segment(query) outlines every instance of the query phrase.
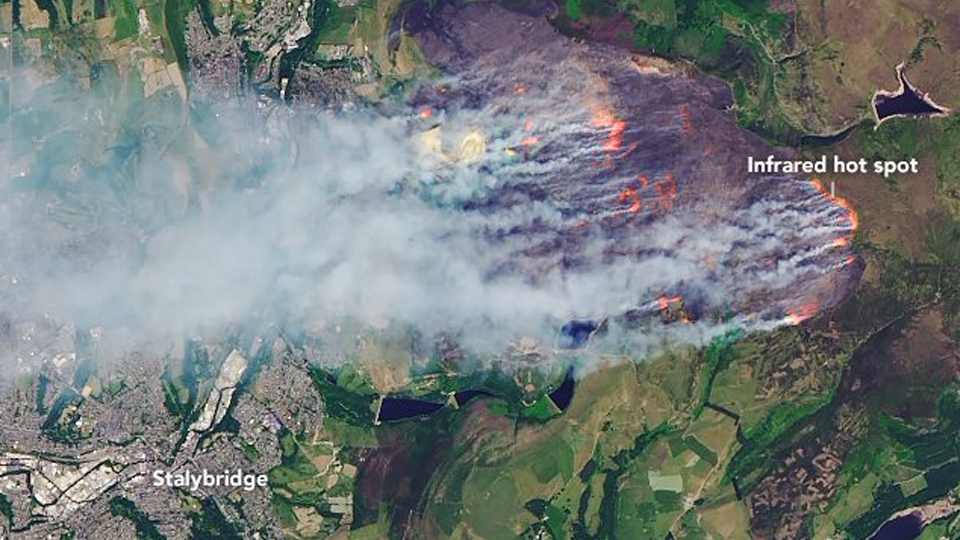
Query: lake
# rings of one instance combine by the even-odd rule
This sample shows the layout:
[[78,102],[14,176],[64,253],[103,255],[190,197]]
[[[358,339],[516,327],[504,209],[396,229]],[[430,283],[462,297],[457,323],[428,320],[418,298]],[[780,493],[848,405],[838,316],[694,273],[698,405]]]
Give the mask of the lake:
[[917,538],[923,530],[923,521],[917,513],[911,513],[890,520],[885,523],[877,531],[869,540],[911,540]]
[[909,82],[904,71],[904,65],[900,63],[897,67],[897,74],[900,84],[900,89],[896,92],[879,91],[875,94],[873,103],[878,121],[882,122],[886,118],[902,116],[938,116],[948,113],[947,109],[940,107]]
[[444,407],[444,403],[434,402],[412,398],[400,397],[384,397],[382,401],[377,421],[386,422],[418,417],[427,416],[436,412]]
[[567,372],[564,380],[558,388],[548,395],[561,412],[566,410],[572,400],[574,394],[575,384],[574,371],[572,367],[567,370]]

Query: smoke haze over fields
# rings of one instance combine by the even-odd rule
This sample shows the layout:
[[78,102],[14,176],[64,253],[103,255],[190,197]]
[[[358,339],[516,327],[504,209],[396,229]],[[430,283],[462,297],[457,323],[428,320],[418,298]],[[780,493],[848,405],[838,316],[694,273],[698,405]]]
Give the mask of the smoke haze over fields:
[[[577,45],[534,28],[525,48],[509,69],[497,70],[499,50],[471,53],[449,65],[446,85],[423,84],[408,105],[386,114],[366,110],[337,114],[283,107],[228,111],[199,123],[156,99],[135,117],[114,112],[95,96],[64,106],[67,88],[41,84],[35,98],[15,104],[11,172],[0,205],[0,299],[8,318],[41,317],[124,335],[130,344],[163,336],[176,337],[254,321],[309,330],[351,319],[379,328],[389,321],[430,335],[449,331],[470,347],[496,352],[523,335],[552,345],[563,323],[575,319],[598,320],[636,310],[653,322],[638,334],[637,345],[659,345],[666,338],[696,343],[721,330],[719,318],[747,327],[795,322],[839,301],[855,282],[859,269],[848,248],[853,216],[805,179],[744,177],[743,152],[770,153],[765,143],[738,130],[726,109],[730,100],[721,84],[680,74],[643,74],[618,50]],[[680,297],[697,322],[664,327],[658,317],[664,297]],[[423,37],[428,57],[442,38]],[[469,41],[456,23],[447,38]],[[471,14],[482,25],[498,15]],[[533,64],[557,67],[523,74]],[[506,39],[503,51],[519,51]]]

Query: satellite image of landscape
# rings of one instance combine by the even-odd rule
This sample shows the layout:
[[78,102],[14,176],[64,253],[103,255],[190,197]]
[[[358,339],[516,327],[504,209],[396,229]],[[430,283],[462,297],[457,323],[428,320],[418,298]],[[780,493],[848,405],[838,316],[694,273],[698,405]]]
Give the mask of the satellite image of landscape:
[[960,540],[960,3],[955,0],[0,0],[0,540],[248,539],[421,540]]

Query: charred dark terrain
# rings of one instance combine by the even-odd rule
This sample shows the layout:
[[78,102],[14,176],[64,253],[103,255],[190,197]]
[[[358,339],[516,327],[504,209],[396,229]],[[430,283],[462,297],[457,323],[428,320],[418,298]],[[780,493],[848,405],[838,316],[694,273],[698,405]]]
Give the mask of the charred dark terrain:
[[650,298],[679,295],[693,312],[716,318],[721,310],[731,310],[756,322],[775,322],[793,315],[799,320],[834,305],[854,288],[861,269],[849,247],[857,219],[850,206],[827,196],[814,178],[747,175],[745,156],[792,155],[737,127],[729,110],[733,103],[729,87],[720,81],[606,44],[576,42],[559,34],[544,17],[515,12],[491,3],[479,3],[460,8],[442,3],[429,14],[418,13],[410,25],[428,61],[442,69],[449,83],[421,87],[414,103],[430,112],[437,131],[463,133],[475,128],[490,138],[486,153],[470,164],[493,177],[495,188],[459,203],[470,213],[525,216],[512,225],[484,231],[493,242],[521,243],[523,249],[498,262],[497,272],[521,272],[537,278],[605,268]]

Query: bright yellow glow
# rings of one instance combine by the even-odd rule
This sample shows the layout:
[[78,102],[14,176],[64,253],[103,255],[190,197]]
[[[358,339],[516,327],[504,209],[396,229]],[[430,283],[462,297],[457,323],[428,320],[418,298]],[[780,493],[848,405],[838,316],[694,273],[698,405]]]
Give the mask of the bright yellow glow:
[[422,156],[431,155],[439,157],[445,162],[456,163],[472,163],[481,159],[486,151],[486,144],[484,135],[480,130],[475,128],[468,131],[461,139],[455,152],[447,152],[444,148],[441,127],[437,126],[420,134],[419,140]]

